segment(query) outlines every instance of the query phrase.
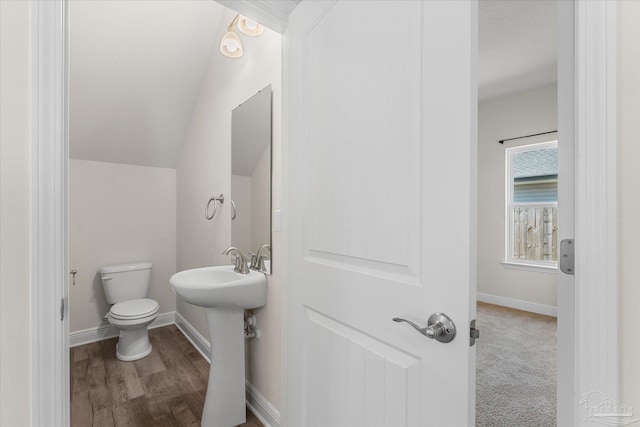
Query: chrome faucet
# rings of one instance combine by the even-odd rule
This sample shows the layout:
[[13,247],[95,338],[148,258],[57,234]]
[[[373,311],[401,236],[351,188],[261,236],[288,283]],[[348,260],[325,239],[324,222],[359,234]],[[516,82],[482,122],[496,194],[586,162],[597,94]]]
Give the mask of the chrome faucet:
[[235,255],[235,266],[234,271],[238,273],[245,274],[249,274],[249,268],[247,264],[247,261],[240,250],[235,247],[231,246],[226,249],[222,254],[225,255]]
[[262,272],[266,272],[264,260],[269,258],[262,253],[267,249],[271,253],[271,249],[269,244],[263,244],[258,250],[254,258],[250,268]]

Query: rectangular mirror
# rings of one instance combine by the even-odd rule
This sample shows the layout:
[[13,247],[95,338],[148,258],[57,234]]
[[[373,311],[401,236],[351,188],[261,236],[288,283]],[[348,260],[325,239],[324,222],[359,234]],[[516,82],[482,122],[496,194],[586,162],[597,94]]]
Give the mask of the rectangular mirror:
[[268,244],[268,249],[263,247],[261,254],[266,256],[265,269],[267,274],[271,274],[271,192],[272,170],[272,91],[269,85],[241,104],[232,111],[232,175],[231,180],[232,218],[231,245],[241,250],[243,254],[252,253],[256,254],[263,245]]

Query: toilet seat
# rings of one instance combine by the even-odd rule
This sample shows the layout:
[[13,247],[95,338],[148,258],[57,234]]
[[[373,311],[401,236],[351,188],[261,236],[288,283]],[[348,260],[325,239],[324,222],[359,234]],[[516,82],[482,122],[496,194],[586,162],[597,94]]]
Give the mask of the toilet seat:
[[158,317],[159,305],[155,300],[143,298],[125,301],[113,305],[111,309],[107,315],[107,319],[112,326],[119,330],[119,338],[116,348],[116,356],[119,360],[126,361],[132,361],[140,359],[151,353],[152,349],[148,334],[147,327]]
[[145,318],[155,315],[159,310],[159,304],[154,300],[146,298],[137,299],[120,302],[112,306],[109,315],[112,319],[119,320],[133,320]]

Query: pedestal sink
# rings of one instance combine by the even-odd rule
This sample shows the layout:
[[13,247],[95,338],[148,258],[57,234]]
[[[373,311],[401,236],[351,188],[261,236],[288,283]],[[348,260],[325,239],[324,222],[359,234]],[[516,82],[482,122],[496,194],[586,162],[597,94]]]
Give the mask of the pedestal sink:
[[209,327],[211,350],[211,362],[208,385],[201,425],[205,427],[230,427],[246,422],[245,398],[244,310],[264,306],[266,302],[266,279],[264,274],[251,270],[248,274],[234,273],[234,265],[191,269],[174,274],[170,279],[170,284],[175,293],[186,302],[205,308]]

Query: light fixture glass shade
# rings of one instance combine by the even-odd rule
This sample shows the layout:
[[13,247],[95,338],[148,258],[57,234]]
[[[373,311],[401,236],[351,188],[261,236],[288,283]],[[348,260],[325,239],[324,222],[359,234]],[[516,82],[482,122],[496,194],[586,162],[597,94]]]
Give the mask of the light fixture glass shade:
[[258,36],[262,35],[264,31],[264,26],[250,19],[243,16],[240,16],[238,23],[238,29],[244,34],[248,36],[258,37]]
[[229,32],[225,33],[221,41],[220,48],[220,52],[224,55],[231,58],[240,58],[243,54],[243,47],[240,39],[236,33],[232,31],[227,31]]

